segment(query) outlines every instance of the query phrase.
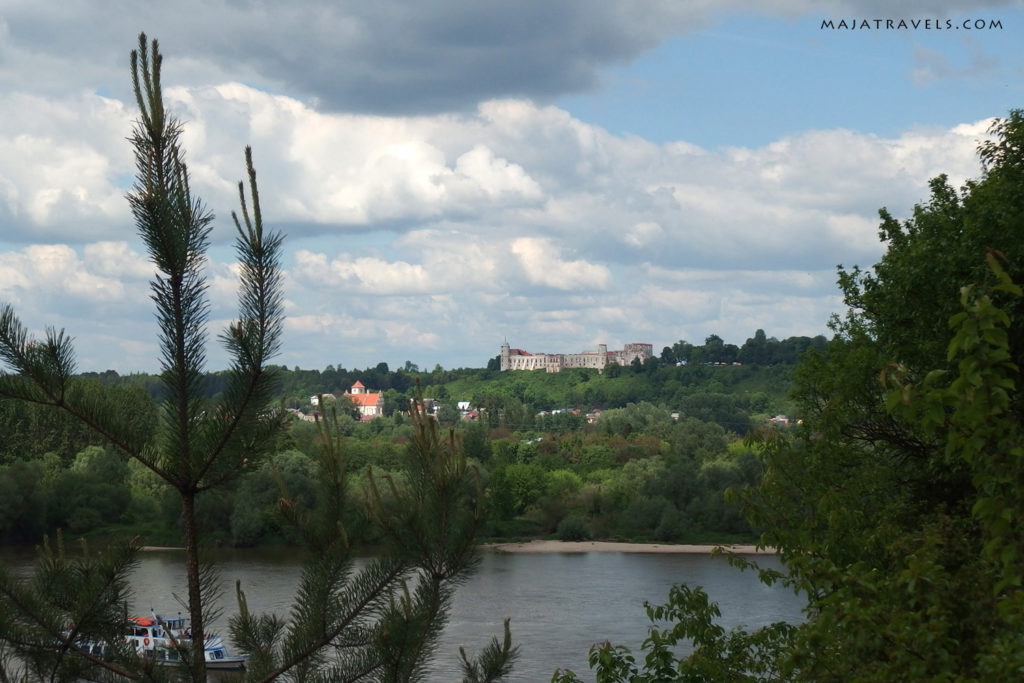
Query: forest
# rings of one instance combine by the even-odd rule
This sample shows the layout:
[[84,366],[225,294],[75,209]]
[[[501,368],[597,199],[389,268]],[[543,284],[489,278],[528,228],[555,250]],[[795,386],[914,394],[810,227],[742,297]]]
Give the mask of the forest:
[[[407,404],[419,390],[442,427],[459,435],[467,456],[483,475],[487,505],[484,535],[492,538],[549,537],[711,542],[752,538],[753,530],[723,494],[728,488],[756,485],[762,468],[742,437],[778,414],[795,419],[788,395],[795,363],[808,349],[823,350],[826,338],[793,337],[779,340],[759,330],[741,346],[726,344],[714,334],[697,346],[681,340],[644,364],[595,370],[503,372],[490,368],[421,371],[410,363],[392,372],[385,363],[359,371],[330,366],[322,370],[276,367],[280,404],[308,417],[317,412],[311,398],[332,393],[340,398],[328,405],[352,478],[353,495],[362,495],[369,470],[397,474],[413,431]],[[82,424],[51,408],[0,398],[0,418],[5,436],[0,441],[0,539],[9,543],[35,542],[61,528],[69,535],[105,536],[117,533],[141,534],[151,543],[180,544],[179,503],[157,477]],[[295,417],[264,462],[254,463],[228,486],[198,500],[206,542],[240,546],[294,543],[276,505],[284,493],[315,507],[319,433],[315,424]],[[142,424],[155,420],[164,387],[156,375],[108,372],[79,374],[83,385],[116,390],[120,411]],[[384,416],[362,423],[342,395],[357,381],[384,395]],[[202,382],[204,396],[215,401],[226,388],[226,373],[207,373]],[[459,402],[468,402],[476,419],[466,419]]]

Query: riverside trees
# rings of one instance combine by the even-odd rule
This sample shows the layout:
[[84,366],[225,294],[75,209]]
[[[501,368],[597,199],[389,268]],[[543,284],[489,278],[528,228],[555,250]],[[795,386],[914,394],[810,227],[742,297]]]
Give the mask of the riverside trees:
[[1010,680],[1021,674],[1021,584],[1024,568],[1016,534],[1024,508],[1020,493],[1021,419],[1024,409],[1017,371],[1024,354],[1024,302],[1015,283],[1024,279],[1024,114],[1016,110],[992,127],[992,139],[979,148],[984,175],[957,192],[942,176],[932,181],[932,199],[901,224],[883,211],[880,233],[889,248],[872,272],[840,271],[840,284],[851,311],[834,325],[838,333],[827,355],[806,364],[797,375],[797,395],[805,410],[806,433],[800,440],[768,449],[768,474],[748,503],[753,522],[765,528],[764,543],[778,547],[788,566],[788,580],[809,594],[809,620],[797,633],[790,660],[793,672],[812,680],[884,680],[905,679]]
[[[267,458],[285,420],[283,411],[267,407],[275,392],[274,374],[266,362],[277,352],[283,323],[280,259],[281,236],[264,228],[251,150],[245,149],[250,201],[239,182],[240,214],[233,214],[240,274],[239,317],[219,337],[232,359],[218,399],[205,398],[202,390],[208,314],[204,268],[213,216],[193,194],[179,141],[183,125],[166,110],[161,87],[162,54],[142,33],[130,62],[139,115],[132,137],[137,173],[128,199],[141,238],[158,273],[150,285],[159,327],[162,400],[155,414],[124,410],[121,393],[77,377],[71,340],[63,331],[48,330],[44,340],[31,339],[10,305],[0,306],[0,358],[12,371],[0,375],[0,396],[62,410],[100,435],[104,441],[157,476],[179,499],[193,643],[203,643],[218,584],[214,573],[201,563],[196,500]],[[232,623],[232,635],[253,656],[250,680],[307,680],[321,675],[332,680],[421,681],[456,584],[474,567],[473,545],[479,513],[479,488],[455,438],[444,440],[434,426],[419,418],[407,465],[408,485],[402,487],[385,477],[372,479],[368,510],[354,511],[349,504],[343,457],[327,431],[323,431],[324,456],[319,463],[320,503],[314,515],[299,495],[281,492],[281,511],[298,531],[311,554],[290,620],[250,614],[239,589],[240,615]],[[24,669],[12,677],[67,682],[84,676],[154,680],[186,675],[193,681],[206,681],[203,648],[181,643],[182,670],[162,674],[119,639],[137,542],[107,552],[71,558],[60,543],[42,555],[33,580],[18,581],[0,569],[0,680],[9,680],[7,669],[16,659]],[[364,571],[353,572],[353,523],[369,514],[386,551]],[[513,653],[508,636],[478,660],[464,662],[473,681],[494,680],[506,672]],[[107,642],[108,655],[101,659],[84,645]]]

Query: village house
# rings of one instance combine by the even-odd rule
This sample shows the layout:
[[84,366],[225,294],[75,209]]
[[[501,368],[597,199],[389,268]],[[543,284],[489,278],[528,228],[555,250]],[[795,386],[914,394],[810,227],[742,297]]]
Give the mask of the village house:
[[329,393],[325,393],[323,394],[318,394],[310,396],[310,404],[315,407],[319,407],[321,398],[322,398],[325,404],[332,401],[336,400],[335,394]]

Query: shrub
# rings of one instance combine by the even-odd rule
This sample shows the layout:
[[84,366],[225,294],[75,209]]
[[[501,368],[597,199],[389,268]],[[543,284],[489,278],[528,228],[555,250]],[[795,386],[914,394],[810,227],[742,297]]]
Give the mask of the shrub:
[[560,541],[579,541],[586,540],[590,537],[585,519],[581,515],[573,513],[568,515],[562,519],[557,528],[557,536]]

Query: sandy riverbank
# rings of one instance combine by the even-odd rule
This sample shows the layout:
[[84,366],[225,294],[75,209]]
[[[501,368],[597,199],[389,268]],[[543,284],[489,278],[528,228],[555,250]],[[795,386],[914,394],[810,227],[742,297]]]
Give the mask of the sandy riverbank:
[[[755,545],[733,544],[707,545],[688,544],[636,543],[601,541],[592,541],[572,542],[552,540],[535,540],[527,542],[495,543],[484,544],[480,547],[500,552],[517,553],[574,553],[597,552],[653,553],[676,554],[709,554],[716,548],[720,547],[728,553],[745,555],[764,554],[775,554],[774,549],[758,549]],[[142,546],[141,551],[182,551],[184,547]]]
[[710,554],[714,548],[721,547],[728,552],[736,554],[774,554],[774,550],[768,549],[759,550],[755,545],[705,545],[650,543],[633,543],[598,541],[590,541],[572,542],[552,540],[534,540],[529,542],[515,543],[498,543],[486,544],[481,546],[498,552],[521,553],[573,553],[596,552],[657,553],[675,553]]

